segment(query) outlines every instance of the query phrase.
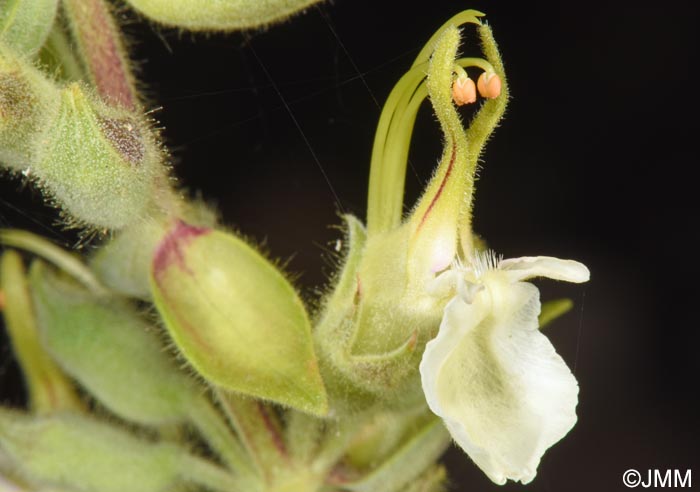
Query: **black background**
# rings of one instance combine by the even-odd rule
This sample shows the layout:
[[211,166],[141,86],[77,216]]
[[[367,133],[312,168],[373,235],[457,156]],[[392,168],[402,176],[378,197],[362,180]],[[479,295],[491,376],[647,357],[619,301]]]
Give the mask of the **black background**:
[[[579,423],[565,439],[547,452],[532,485],[495,486],[457,449],[447,455],[453,490],[476,492],[498,490],[560,491],[625,490],[620,479],[625,469],[692,469],[700,484],[699,413],[698,231],[697,128],[697,17],[690,1],[644,6],[639,2],[618,2],[602,7],[589,2],[508,2],[433,0],[429,2],[338,0],[268,30],[229,35],[194,35],[154,28],[126,11],[121,16],[131,37],[149,107],[164,127],[164,137],[174,157],[175,173],[187,187],[219,205],[227,224],[262,242],[275,257],[286,259],[310,298],[331,271],[330,260],[340,210],[364,217],[370,149],[381,103],[435,29],[464,7],[485,11],[501,48],[513,96],[507,117],[486,150],[477,190],[474,227],[504,256],[547,255],[577,259],[589,265],[593,280],[584,286],[539,282],[544,298],[564,295],[574,298],[577,308],[546,331],[580,382]],[[35,205],[38,195],[6,179],[0,186],[0,219],[3,225],[29,228],[66,243],[76,238],[54,226],[52,211]],[[412,204],[440,154],[440,136],[427,104],[416,128],[407,185],[407,207]],[[7,347],[0,356],[0,382],[5,403],[16,405],[21,401],[15,364]],[[475,37],[469,34],[464,51],[472,54]]]

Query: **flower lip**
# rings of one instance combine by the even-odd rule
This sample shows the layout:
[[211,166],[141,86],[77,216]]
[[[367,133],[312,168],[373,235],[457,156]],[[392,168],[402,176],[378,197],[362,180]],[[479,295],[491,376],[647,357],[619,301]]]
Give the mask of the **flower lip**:
[[427,344],[420,366],[421,379],[426,400],[432,411],[442,419],[456,442],[495,483],[504,484],[508,479],[527,483],[534,479],[540,459],[546,450],[566,435],[577,421],[575,409],[578,399],[578,385],[573,375],[549,341],[539,330],[538,317],[540,310],[539,292],[535,286],[520,280],[537,276],[579,282],[589,278],[588,268],[577,262],[546,257],[503,260],[488,250],[473,257],[469,265],[456,264],[437,278],[431,288],[445,298],[450,291],[454,297],[447,304],[437,337]]
[[545,277],[556,280],[560,280],[575,283],[580,283],[587,282],[590,278],[590,272],[586,266],[579,262],[572,260],[563,260],[558,258],[545,256],[539,256],[535,257],[525,257],[502,260],[499,261],[498,268],[507,272],[511,281],[517,281],[524,280],[535,277]]

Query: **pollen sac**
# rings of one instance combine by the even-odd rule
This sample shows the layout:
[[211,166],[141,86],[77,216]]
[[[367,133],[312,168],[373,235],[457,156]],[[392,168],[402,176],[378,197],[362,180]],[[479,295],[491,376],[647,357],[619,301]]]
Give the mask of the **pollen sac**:
[[30,56],[36,54],[44,43],[53,25],[57,10],[58,0],[22,0],[4,2],[0,3],[0,41],[5,42],[20,54]]
[[268,400],[321,416],[327,412],[327,397],[314,352],[309,321],[301,300],[290,284],[272,264],[245,242],[233,235],[207,228],[194,227],[178,220],[161,242],[155,254],[151,271],[152,296],[170,334],[186,359],[206,380],[225,389]]
[[178,477],[184,452],[180,448],[167,444],[149,442],[108,424],[79,414],[59,413],[43,417],[33,417],[0,407],[0,440],[3,457],[9,461],[10,469],[22,478],[43,484],[42,490],[88,490],[98,492],[121,492],[125,491],[156,492],[171,490]]
[[30,283],[40,331],[44,346],[63,369],[108,408],[121,417],[145,425],[159,425],[179,423],[185,420],[189,405],[197,401],[199,392],[193,381],[181,371],[163,348],[157,332],[126,303],[110,298],[98,297],[70,279],[61,277],[37,260],[31,268]]
[[502,90],[502,82],[499,76],[493,72],[483,72],[480,76],[477,82],[477,86],[479,93],[482,96],[486,98],[493,99],[499,96]]
[[459,77],[453,82],[452,89],[452,96],[455,103],[459,106],[476,102],[476,87],[472,79],[465,77]]

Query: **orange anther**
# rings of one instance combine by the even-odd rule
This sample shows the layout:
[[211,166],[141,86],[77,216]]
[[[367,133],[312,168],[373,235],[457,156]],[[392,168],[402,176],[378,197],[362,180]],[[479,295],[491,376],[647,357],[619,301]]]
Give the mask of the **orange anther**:
[[495,72],[485,72],[480,75],[477,84],[478,90],[482,97],[494,99],[501,94],[502,84],[500,77]]
[[476,102],[477,96],[476,87],[473,81],[468,77],[461,76],[454,80],[452,87],[452,96],[455,103],[459,106]]

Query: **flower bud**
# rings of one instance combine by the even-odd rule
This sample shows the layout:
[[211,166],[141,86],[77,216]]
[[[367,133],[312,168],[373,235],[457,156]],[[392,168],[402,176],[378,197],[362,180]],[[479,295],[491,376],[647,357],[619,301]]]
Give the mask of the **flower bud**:
[[157,22],[174,27],[179,27],[197,31],[224,30],[244,29],[263,26],[283,20],[319,1],[317,0],[230,0],[226,1],[214,0],[180,0],[176,9],[172,5],[171,0],[127,0],[132,7],[147,17]]
[[79,399],[72,384],[52,359],[40,343],[37,323],[28,286],[24,265],[19,254],[12,250],[5,250],[0,257],[0,290],[5,296],[4,306],[0,305],[7,331],[11,339],[14,353],[22,370],[29,398],[30,409],[37,413],[51,412],[62,409],[77,409],[81,407]]
[[109,107],[85,94],[79,85],[73,83],[61,92],[61,101],[58,116],[42,137],[35,142],[38,147],[35,152],[34,170],[42,188],[52,196],[79,222],[107,228],[118,229],[137,220],[145,214],[150,201],[155,179],[161,171],[160,153],[147,128],[129,112]]
[[124,109],[110,107],[87,93],[76,82],[61,90],[27,63],[0,45],[0,163],[37,182],[40,187],[75,223],[111,229],[119,229],[149,214],[148,208],[164,179],[161,153],[147,125],[134,113]]
[[178,478],[180,465],[184,451],[172,445],[148,442],[107,424],[88,417],[75,414],[53,414],[49,416],[33,418],[20,413],[0,408],[0,447],[9,459],[10,465],[22,478],[66,490],[88,490],[96,492],[122,492],[126,491],[157,492],[168,490]]
[[123,418],[146,425],[158,425],[185,421],[190,403],[198,400],[199,392],[192,381],[176,366],[162,347],[157,334],[128,305],[102,297],[98,297],[67,278],[61,278],[38,260],[32,266],[30,276],[32,294],[44,345],[62,367],[108,408]]
[[151,272],[152,296],[171,336],[188,361],[208,381],[226,389],[269,400],[315,414],[325,414],[327,410],[327,397],[313,348],[310,325],[304,306],[291,285],[273,265],[246,243],[233,235],[205,228],[194,227],[178,221],[159,245],[155,255]]
[[483,72],[479,77],[477,84],[478,90],[482,97],[493,99],[500,95],[502,88],[502,83],[500,77],[494,72]]
[[39,137],[40,130],[48,125],[56,117],[60,100],[58,88],[44,77],[40,72],[20,58],[4,44],[0,42],[0,165],[29,175],[33,160],[34,143]]
[[476,93],[476,87],[472,79],[468,77],[459,77],[454,80],[452,87],[452,96],[455,103],[460,106],[473,103],[477,100]]
[[23,0],[19,1],[5,1],[0,4],[0,41],[4,42],[22,55],[29,56],[36,54],[44,43],[53,25],[57,10],[58,0]]

